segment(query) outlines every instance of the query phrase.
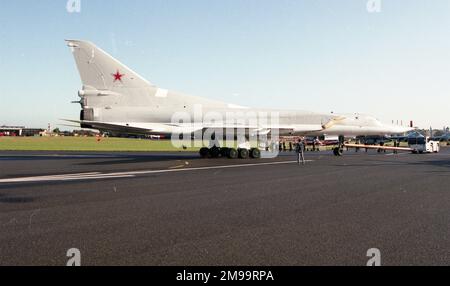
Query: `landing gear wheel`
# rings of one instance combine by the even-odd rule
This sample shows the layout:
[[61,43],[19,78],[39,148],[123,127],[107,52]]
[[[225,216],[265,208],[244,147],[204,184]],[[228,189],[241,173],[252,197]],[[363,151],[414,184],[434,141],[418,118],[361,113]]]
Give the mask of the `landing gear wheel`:
[[211,156],[211,158],[218,158],[220,155],[220,148],[216,147],[212,147],[210,150]]
[[230,148],[220,148],[220,153],[221,157],[228,157],[229,149]]
[[209,148],[204,147],[200,149],[199,153],[202,158],[209,158],[210,156],[210,152]]
[[227,157],[230,159],[237,159],[239,156],[239,154],[237,150],[233,148],[229,148],[231,149],[228,149],[228,152]]
[[249,155],[249,151],[246,149],[238,149],[239,158],[243,159],[247,159]]
[[261,158],[261,154],[260,150],[256,148],[252,148],[250,151],[250,157],[254,159],[258,159]]
[[342,156],[343,154],[343,149],[339,147],[337,147],[333,149],[333,154],[336,156]]

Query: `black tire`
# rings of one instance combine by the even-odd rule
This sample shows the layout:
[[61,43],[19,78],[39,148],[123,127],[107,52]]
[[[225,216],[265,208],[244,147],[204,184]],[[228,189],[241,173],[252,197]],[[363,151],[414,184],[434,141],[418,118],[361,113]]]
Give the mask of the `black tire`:
[[211,156],[211,158],[218,158],[220,155],[220,148],[216,147],[212,147],[210,150]]
[[239,154],[237,150],[233,148],[230,148],[228,151],[227,157],[230,159],[237,159],[239,156]]
[[229,148],[220,148],[220,153],[222,157],[228,157]]
[[343,149],[338,147],[337,147],[333,149],[333,154],[336,156],[342,156],[343,154]]
[[250,151],[250,157],[254,159],[258,159],[261,158],[261,151],[257,148],[252,148]]
[[246,149],[238,149],[239,158],[243,159],[247,159],[249,156],[249,151]]
[[200,149],[199,153],[202,158],[209,158],[210,156],[210,152],[209,148],[204,147]]

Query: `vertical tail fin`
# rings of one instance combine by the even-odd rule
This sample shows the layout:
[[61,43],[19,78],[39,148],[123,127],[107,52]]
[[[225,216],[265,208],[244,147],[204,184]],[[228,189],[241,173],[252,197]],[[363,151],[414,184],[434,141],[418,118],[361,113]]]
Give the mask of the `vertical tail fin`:
[[66,40],[73,53],[78,69],[84,88],[85,89],[108,90],[113,90],[123,88],[143,88],[151,86],[153,85],[107,53],[90,42],[77,40]]

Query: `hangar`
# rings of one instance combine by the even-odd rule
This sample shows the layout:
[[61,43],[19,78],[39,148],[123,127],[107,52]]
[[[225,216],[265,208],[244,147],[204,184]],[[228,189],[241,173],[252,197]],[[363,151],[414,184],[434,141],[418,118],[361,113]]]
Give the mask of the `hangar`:
[[42,136],[45,131],[45,129],[33,128],[27,128],[23,126],[0,126],[0,136]]

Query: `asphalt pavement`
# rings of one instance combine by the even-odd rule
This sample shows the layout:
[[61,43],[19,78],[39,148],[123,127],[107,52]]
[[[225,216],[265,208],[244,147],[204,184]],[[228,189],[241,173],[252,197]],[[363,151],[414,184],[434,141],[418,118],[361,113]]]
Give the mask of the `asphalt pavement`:
[[450,148],[442,148],[441,153],[420,155],[349,151],[342,157],[335,157],[329,152],[306,153],[307,163],[304,167],[296,164],[294,153],[282,153],[278,158],[256,160],[200,159],[196,153],[182,153],[0,152],[0,265],[65,265],[68,259],[66,255],[68,248],[80,249],[82,265],[324,265],[366,265],[368,248],[380,249],[382,265],[450,265]]

